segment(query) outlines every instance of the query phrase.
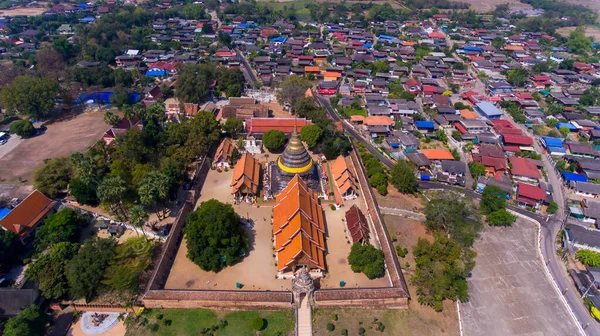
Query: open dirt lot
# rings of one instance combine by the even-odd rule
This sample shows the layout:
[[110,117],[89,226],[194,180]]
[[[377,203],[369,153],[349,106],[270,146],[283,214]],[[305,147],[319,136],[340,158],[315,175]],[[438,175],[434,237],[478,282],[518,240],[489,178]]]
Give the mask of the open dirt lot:
[[15,8],[4,10],[0,10],[0,16],[37,16],[42,14],[47,11],[48,11],[48,8],[42,7],[28,7],[26,8]]
[[469,288],[470,301],[461,304],[464,335],[577,335],[577,329],[548,279],[536,252],[537,226],[532,222],[519,218],[511,228],[485,227],[473,246],[477,253],[476,264],[471,277],[467,279]]
[[52,123],[46,125],[47,129],[43,134],[24,140],[10,152],[3,156],[0,160],[0,175],[7,182],[16,182],[20,176],[30,184],[34,171],[43,165],[43,160],[49,158],[68,155],[78,151],[84,151],[100,139],[102,134],[110,127],[103,121],[103,111],[88,111],[67,120]]
[[450,1],[467,3],[470,5],[470,9],[480,12],[486,12],[493,11],[497,5],[508,3],[510,5],[510,9],[531,9],[532,6],[522,3],[517,0],[452,0]]
[[600,2],[597,0],[566,0],[566,2],[574,4],[586,6],[594,10],[600,14]]
[[[433,239],[427,232],[424,223],[401,216],[386,214],[383,218],[390,236],[397,236],[397,241],[392,244],[408,249],[408,255],[403,258],[398,257],[412,299],[409,304],[409,309],[405,311],[384,311],[373,317],[382,320],[386,327],[383,335],[459,335],[456,307],[455,303],[447,300],[444,303],[444,310],[438,314],[432,308],[418,304],[416,288],[409,283],[416,266],[412,252],[412,248],[417,242],[420,237],[432,241]],[[377,194],[377,200],[380,206],[390,206],[395,208],[418,209],[422,208],[420,198],[416,197],[392,193],[393,188],[389,188],[390,194],[384,197]],[[367,318],[357,318],[353,320],[355,325],[357,319],[371,325]]]
[[[600,28],[591,26],[587,26],[586,28],[585,26],[585,34],[586,36],[594,39],[594,41],[600,41]],[[570,33],[576,29],[576,27],[564,27],[556,30],[557,33],[561,35],[566,37],[570,35]],[[595,10],[600,11],[600,1],[598,1],[597,4],[598,8]]]

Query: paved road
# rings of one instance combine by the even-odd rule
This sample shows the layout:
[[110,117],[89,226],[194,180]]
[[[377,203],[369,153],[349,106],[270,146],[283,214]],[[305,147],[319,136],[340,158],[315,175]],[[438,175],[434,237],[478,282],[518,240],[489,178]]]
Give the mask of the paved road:
[[22,138],[18,136],[14,135],[13,135],[8,138],[8,140],[4,145],[0,145],[0,158],[1,158],[6,155],[15,148],[22,142]]
[[243,73],[246,80],[248,82],[253,86],[258,80],[251,67],[247,60],[241,52],[236,48],[235,50],[237,55],[241,60],[244,66],[243,69]]

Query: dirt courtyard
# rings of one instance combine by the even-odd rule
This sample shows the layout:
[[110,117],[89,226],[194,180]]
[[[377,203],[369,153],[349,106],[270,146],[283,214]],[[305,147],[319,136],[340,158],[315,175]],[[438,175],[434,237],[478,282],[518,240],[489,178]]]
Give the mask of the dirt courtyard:
[[[243,203],[233,207],[242,219],[250,219],[247,229],[250,239],[250,246],[248,255],[239,263],[216,273],[202,271],[199,267],[187,258],[187,249],[185,237],[182,241],[165,285],[166,289],[235,290],[237,282],[243,283],[243,290],[291,290],[291,281],[276,279],[277,269],[275,263],[275,252],[273,251],[271,218],[272,214],[272,207],[263,205],[258,207]],[[324,206],[327,232],[326,241],[327,252],[326,257],[327,277],[319,281],[322,288],[340,288],[339,284],[342,280],[346,282],[346,288],[363,287],[385,287],[390,285],[387,277],[371,280],[361,273],[354,273],[346,261],[351,246],[347,241],[345,232],[344,215],[351,205],[356,203],[364,209],[363,199],[345,201],[345,206],[336,212]],[[233,168],[227,172],[209,171],[196,207],[202,202],[213,198],[225,203],[232,204],[231,189],[230,185],[233,172]]]
[[16,7],[18,8],[13,8],[4,10],[0,10],[0,16],[37,16],[42,14],[47,11],[48,11],[48,8],[44,7],[26,7],[28,8],[20,7]]
[[466,3],[470,5],[470,9],[480,12],[486,12],[493,11],[497,5],[508,3],[510,10],[517,9],[531,9],[532,6],[522,3],[517,0],[457,0],[450,0],[456,2],[462,2]]
[[19,177],[31,184],[34,171],[42,166],[44,159],[60,156],[66,156],[78,151],[84,151],[100,139],[109,126],[103,121],[104,111],[87,111],[68,120],[55,122],[46,125],[47,129],[43,134],[24,140],[11,151],[0,159],[0,176],[8,183],[17,182]]

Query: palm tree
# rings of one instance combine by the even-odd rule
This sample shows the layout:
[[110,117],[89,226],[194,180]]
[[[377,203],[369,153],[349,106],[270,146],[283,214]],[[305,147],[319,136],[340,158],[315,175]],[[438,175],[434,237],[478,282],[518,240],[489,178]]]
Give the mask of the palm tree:
[[[143,227],[146,221],[148,220],[149,216],[148,214],[142,205],[133,205],[129,210],[129,222],[132,226],[141,228],[143,234],[145,238],[147,238]],[[139,237],[139,232],[138,235]]]

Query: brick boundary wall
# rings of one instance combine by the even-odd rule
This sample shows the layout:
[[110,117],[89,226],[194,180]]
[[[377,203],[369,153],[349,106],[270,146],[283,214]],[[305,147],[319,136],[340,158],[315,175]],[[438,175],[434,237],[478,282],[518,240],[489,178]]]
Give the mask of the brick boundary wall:
[[70,305],[73,309],[84,312],[120,312],[125,313],[134,311],[140,308],[142,306],[134,306],[131,308],[126,308],[122,306],[114,305],[90,304],[81,304],[71,303]]
[[392,244],[384,222],[381,216],[378,205],[369,184],[366,173],[355,149],[350,153],[356,169],[360,184],[366,203],[368,213],[373,221],[377,236],[378,236],[384,256],[386,266],[387,266],[393,287],[401,289],[403,291],[406,298],[410,297],[408,289],[398,261],[395,255],[395,250]]
[[286,291],[268,292],[270,291],[217,290],[213,291],[209,290],[153,290],[148,292],[144,298],[144,303],[146,307],[155,308],[212,308],[227,309],[260,308],[258,309],[270,308],[281,309],[292,308],[293,299],[292,292]]

